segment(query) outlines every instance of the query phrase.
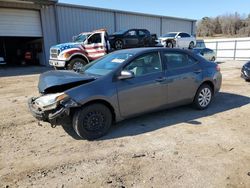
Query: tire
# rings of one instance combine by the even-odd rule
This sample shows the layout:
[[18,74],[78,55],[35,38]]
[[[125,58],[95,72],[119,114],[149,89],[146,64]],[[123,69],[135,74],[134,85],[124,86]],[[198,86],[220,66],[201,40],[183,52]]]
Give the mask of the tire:
[[194,47],[194,42],[192,42],[194,41],[190,42],[189,47],[189,49],[193,49]]
[[67,70],[72,70],[76,72],[79,72],[87,63],[86,61],[80,58],[74,58],[71,60],[70,61],[67,66]]
[[210,104],[212,100],[213,96],[213,92],[211,87],[207,84],[204,84],[200,86],[199,89],[198,89],[193,102],[193,106],[197,109],[202,110],[206,109]]
[[75,112],[74,117],[73,115],[73,120],[72,125],[73,123],[73,128],[78,136],[89,140],[93,140],[101,137],[107,133],[112,124],[112,116],[111,112],[108,107],[102,104],[95,103],[82,108]]
[[114,48],[117,50],[123,49],[124,45],[122,40],[116,40],[114,44]]
[[211,61],[215,61],[215,57],[213,56],[211,60]]
[[169,48],[173,48],[173,46],[174,46],[172,42],[168,41],[167,43],[166,41],[166,47]]

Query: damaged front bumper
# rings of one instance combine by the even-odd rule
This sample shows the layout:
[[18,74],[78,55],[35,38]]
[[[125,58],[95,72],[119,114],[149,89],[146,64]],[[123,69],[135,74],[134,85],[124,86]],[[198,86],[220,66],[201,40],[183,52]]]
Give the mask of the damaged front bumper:
[[70,99],[66,101],[61,101],[56,105],[54,109],[50,109],[48,110],[40,108],[35,102],[37,98],[30,98],[28,101],[28,103],[29,109],[32,114],[37,120],[42,121],[48,122],[52,124],[56,124],[57,120],[60,118],[71,115],[70,114],[70,109],[74,107],[78,107],[79,106],[77,103]]

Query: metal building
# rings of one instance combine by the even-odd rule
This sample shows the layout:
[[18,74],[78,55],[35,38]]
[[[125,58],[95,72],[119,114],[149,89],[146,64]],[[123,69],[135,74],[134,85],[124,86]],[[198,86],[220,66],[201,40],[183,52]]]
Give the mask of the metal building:
[[33,51],[39,64],[48,66],[49,49],[52,45],[65,42],[72,40],[72,36],[76,35],[82,32],[90,31],[101,28],[106,28],[109,34],[123,29],[136,28],[143,28],[148,29],[151,33],[155,33],[159,36],[170,31],[182,31],[191,34],[195,34],[196,30],[196,20],[163,16],[139,13],[82,6],[58,3],[57,0],[0,0],[0,56],[4,56],[9,64],[13,63],[18,60],[21,61],[21,57],[25,51]]

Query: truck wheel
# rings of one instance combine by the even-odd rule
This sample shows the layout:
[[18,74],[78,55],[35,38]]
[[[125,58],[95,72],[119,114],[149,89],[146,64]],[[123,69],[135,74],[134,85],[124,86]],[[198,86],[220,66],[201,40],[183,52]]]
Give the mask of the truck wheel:
[[190,42],[189,47],[189,49],[193,49],[194,47],[194,42],[192,42],[194,41]]
[[123,49],[123,45],[124,47],[123,42],[122,40],[116,40],[114,44],[115,49],[118,50]]
[[73,58],[68,64],[67,68],[68,70],[72,70],[76,72],[79,72],[87,63],[86,61],[80,58]]
[[166,44],[166,47],[169,48],[173,48],[173,43],[170,41],[169,40]]
[[111,112],[108,107],[102,104],[96,103],[95,103],[82,108],[78,111],[76,111],[73,117],[73,128],[79,137],[86,138],[86,139],[91,140],[96,139],[106,134],[111,126],[112,122],[112,116]]

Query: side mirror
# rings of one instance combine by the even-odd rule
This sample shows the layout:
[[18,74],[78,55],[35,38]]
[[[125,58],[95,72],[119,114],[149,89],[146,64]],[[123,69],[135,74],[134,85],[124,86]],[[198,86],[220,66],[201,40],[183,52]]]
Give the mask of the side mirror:
[[203,52],[200,53],[203,57],[204,53]]
[[73,36],[72,38],[72,42],[74,42],[76,40],[77,36]]
[[120,75],[118,77],[119,80],[129,79],[134,77],[135,76],[133,72],[132,71],[124,70],[122,71],[121,71]]
[[178,39],[182,37],[181,36],[177,36]]

